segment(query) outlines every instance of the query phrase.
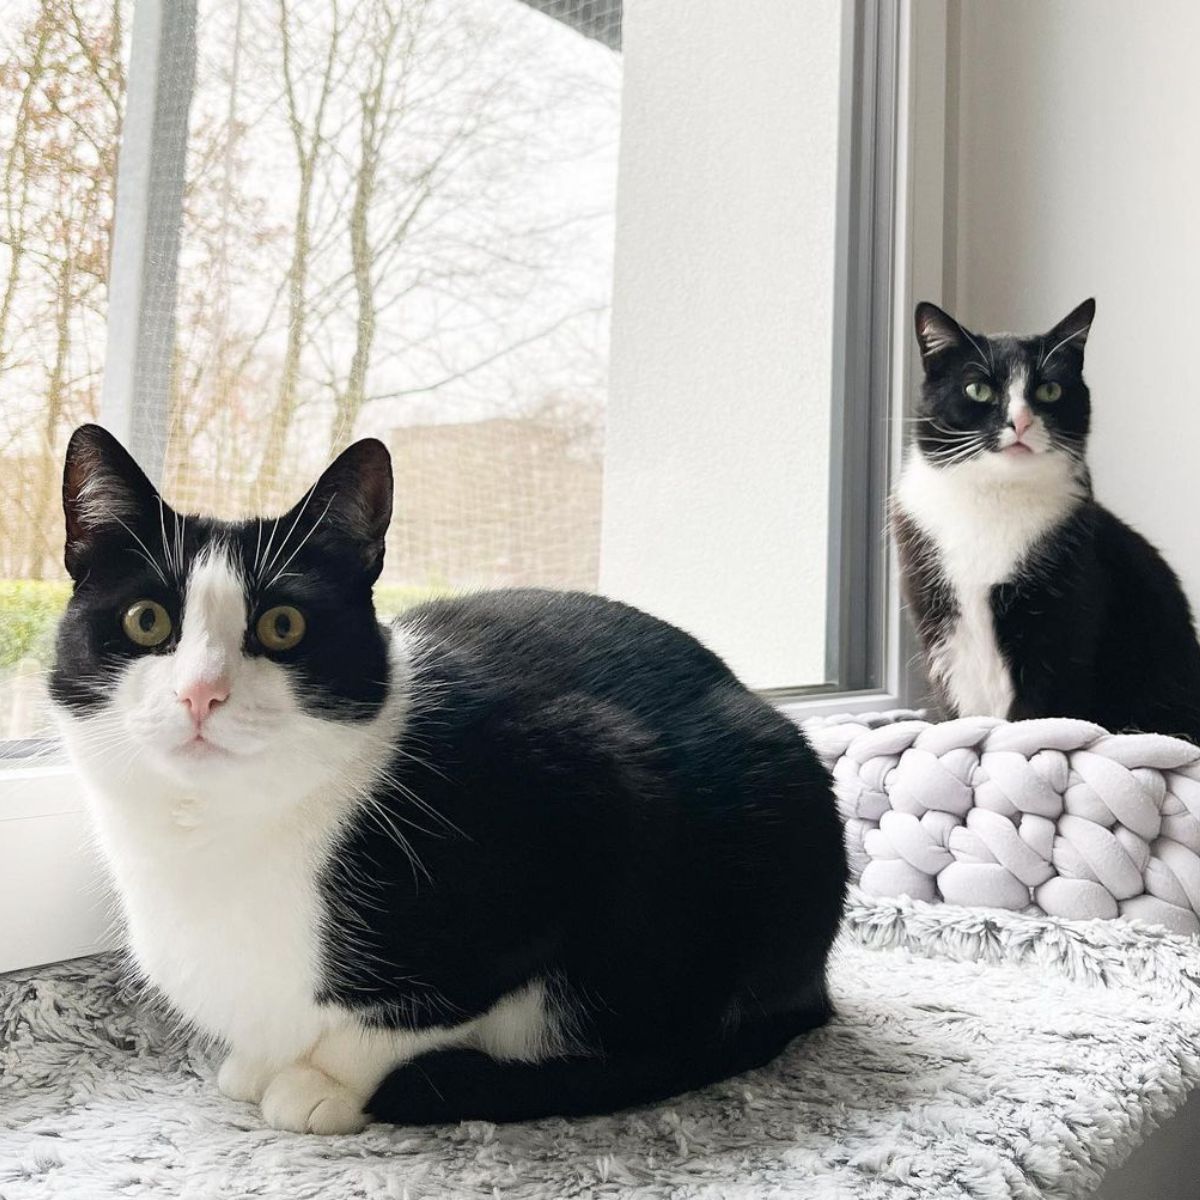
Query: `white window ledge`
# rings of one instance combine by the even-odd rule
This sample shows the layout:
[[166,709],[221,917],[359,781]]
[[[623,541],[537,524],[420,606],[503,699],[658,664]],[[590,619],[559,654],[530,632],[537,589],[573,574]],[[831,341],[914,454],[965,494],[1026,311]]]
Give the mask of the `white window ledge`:
[[65,765],[19,768],[0,773],[0,893],[0,972],[88,955],[114,946],[113,905],[106,875],[92,841],[92,833],[78,781]]

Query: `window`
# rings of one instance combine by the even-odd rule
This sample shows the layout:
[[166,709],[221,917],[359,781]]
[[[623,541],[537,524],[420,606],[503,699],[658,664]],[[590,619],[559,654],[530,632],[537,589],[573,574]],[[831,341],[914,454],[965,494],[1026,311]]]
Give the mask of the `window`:
[[595,588],[645,606],[699,634],[752,684],[785,701],[862,693],[862,704],[898,695],[901,661],[882,523],[899,379],[891,341],[897,194],[894,187],[901,28],[894,8],[867,0],[795,5],[622,0],[232,0],[20,0],[5,31],[0,128],[8,154],[0,188],[0,738],[11,760],[44,732],[39,677],[63,599],[57,481],[64,440],[79,420],[100,418],[122,436],[175,503],[228,515],[286,507],[349,439],[372,433],[392,447],[399,490],[379,606],[389,612],[444,590],[518,584]]
[[104,943],[95,861],[85,852],[81,800],[66,768],[31,764],[30,753],[52,747],[40,682],[64,599],[58,481],[65,440],[78,422],[98,418],[121,437],[175,503],[231,515],[289,505],[340,445],[369,433],[389,443],[397,465],[397,512],[377,599],[386,612],[453,588],[523,584],[594,588],[640,604],[694,632],[797,716],[823,707],[887,708],[904,698],[906,657],[883,531],[883,501],[899,449],[897,417],[914,368],[905,351],[912,289],[940,294],[946,16],[939,6],[892,6],[880,0],[766,0],[336,0],[11,0],[0,36],[0,760],[0,904],[27,915],[0,938],[0,970],[85,953]]
[[[55,261],[76,282],[62,336],[72,338],[60,381],[45,365],[0,380],[16,471],[6,471],[0,602],[14,610],[1,650],[7,670],[0,735],[32,738],[43,726],[40,683],[54,617],[64,600],[57,480],[65,439],[78,421],[100,417],[125,436],[146,468],[178,506],[230,516],[290,506],[334,453],[354,437],[376,434],[388,443],[397,462],[397,513],[377,600],[386,612],[449,589],[531,583],[595,589],[597,585],[620,77],[620,6],[487,0],[283,0],[277,5],[205,1],[139,10],[138,49],[159,80],[138,80],[123,162],[121,239],[113,272],[124,302],[111,330],[108,392],[100,398],[108,245],[92,246],[94,225],[110,232],[125,73],[121,45],[128,12],[29,3],[9,56],[16,74],[36,54],[58,71],[38,91],[61,161],[42,154],[47,189],[73,187],[94,206],[62,215],[73,237]],[[54,93],[92,42],[107,56],[71,95],[70,123],[54,112]],[[48,311],[59,282],[39,263],[37,304]],[[40,319],[29,285],[17,311],[27,323]],[[15,73],[5,115],[24,122]],[[22,188],[23,159],[5,176],[12,190]],[[100,17],[110,22],[102,40],[91,29]],[[124,188],[146,191],[140,207]],[[34,361],[56,361],[50,345]],[[52,52],[37,47],[49,28]]]
[[397,507],[379,599],[387,610],[447,589],[527,583],[596,587],[620,79],[618,50],[516,0],[290,0],[269,5],[200,0],[196,29],[197,63],[190,117],[169,406],[137,413],[149,444],[166,418],[163,484],[186,507],[234,514],[283,508],[296,500],[334,453],[359,435],[380,436],[396,457]]
[[117,154],[123,116],[131,0],[12,0],[0,33],[0,348],[0,737],[14,753],[45,726],[40,676],[50,650],[54,623],[67,594],[61,559],[61,514],[58,498],[61,452],[70,427],[98,413],[108,304],[107,271],[111,251]]

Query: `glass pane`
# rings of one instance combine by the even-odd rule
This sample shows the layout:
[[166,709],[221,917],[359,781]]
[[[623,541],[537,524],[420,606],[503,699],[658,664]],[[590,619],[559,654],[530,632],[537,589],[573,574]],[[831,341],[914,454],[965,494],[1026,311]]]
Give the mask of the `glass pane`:
[[[396,458],[397,510],[377,599],[388,610],[449,588],[521,584],[592,587],[597,584],[603,437],[621,62],[618,52],[564,20],[515,0],[293,0],[271,5],[200,0],[196,89],[191,112],[174,377],[164,491],[176,505],[228,515],[281,510],[297,500],[332,455],[356,436],[383,438]],[[568,18],[573,4],[542,4]]]
[[[380,436],[394,452],[397,510],[378,598],[385,613],[448,589],[529,584],[600,589],[656,611],[702,637],[755,687],[782,688],[826,685],[830,540],[831,426],[842,0],[762,12],[751,22],[732,0],[697,9],[683,0],[643,0],[631,38],[614,386],[609,404],[609,338],[618,132],[623,76],[621,0],[199,0],[171,382],[161,402],[137,416],[166,457],[146,464],[176,506],[228,516],[285,510],[353,437]],[[69,428],[98,414],[114,173],[132,0],[19,0],[0,34],[0,440],[0,740],[35,735],[50,631],[65,598],[57,485]],[[183,86],[168,68],[162,86]]]
[[62,450],[73,426],[97,416],[108,296],[106,285],[114,203],[116,156],[124,103],[128,32],[133,0],[7,0],[0,28],[0,741],[36,735],[46,724],[41,673],[49,653],[54,622],[66,598],[59,489]]

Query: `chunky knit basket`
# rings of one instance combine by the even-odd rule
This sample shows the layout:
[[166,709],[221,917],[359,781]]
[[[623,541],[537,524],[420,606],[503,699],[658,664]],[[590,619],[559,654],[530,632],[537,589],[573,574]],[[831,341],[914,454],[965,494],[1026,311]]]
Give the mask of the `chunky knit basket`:
[[909,712],[833,717],[808,723],[805,729],[834,776],[852,869],[864,892],[1067,917],[1140,919],[1186,935],[1200,932],[1200,749],[1186,741],[1155,734],[1112,734],[1086,721],[1058,718],[1013,722],[974,717],[932,724]]

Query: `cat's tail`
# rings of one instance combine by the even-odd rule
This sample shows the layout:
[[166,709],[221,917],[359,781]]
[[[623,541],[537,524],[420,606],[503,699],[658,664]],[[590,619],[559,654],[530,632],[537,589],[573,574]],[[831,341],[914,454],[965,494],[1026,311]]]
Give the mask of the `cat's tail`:
[[499,1061],[479,1051],[462,1049],[431,1052],[395,1070],[383,1081],[366,1107],[377,1120],[406,1125],[440,1124],[467,1119],[510,1122],[553,1116],[583,1116],[601,1114],[664,1100],[762,1066],[774,1059],[796,1035],[824,1020],[813,1015],[789,1014],[744,1025],[729,1036],[712,1042],[603,1057],[564,1056],[537,1062]]

